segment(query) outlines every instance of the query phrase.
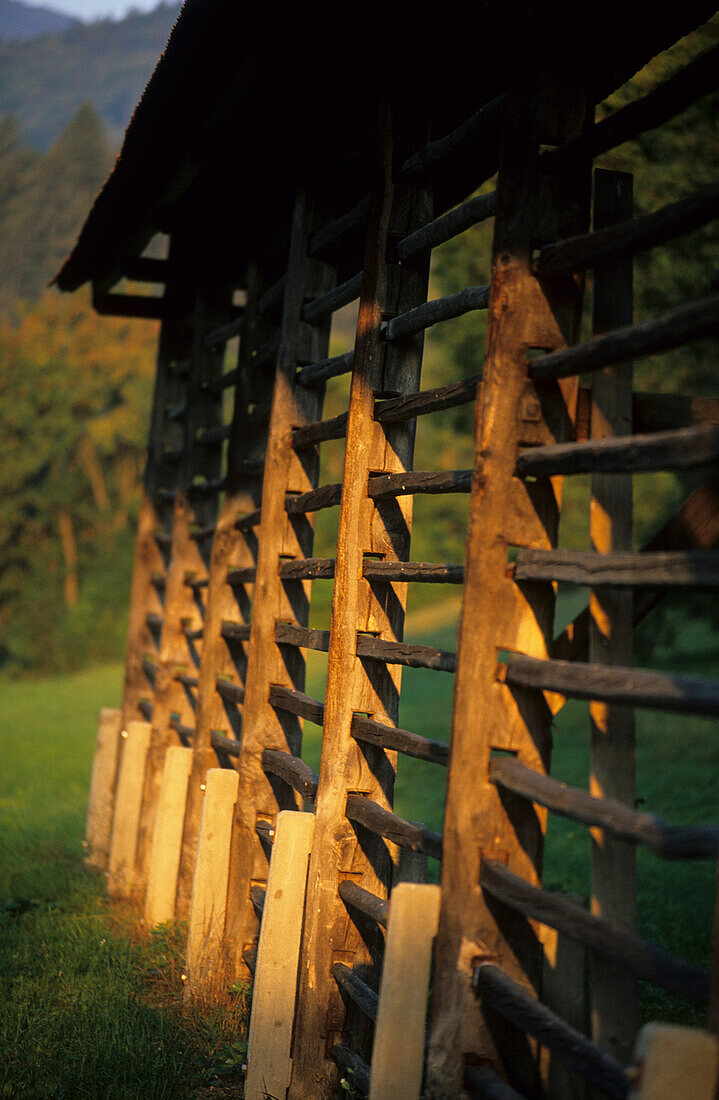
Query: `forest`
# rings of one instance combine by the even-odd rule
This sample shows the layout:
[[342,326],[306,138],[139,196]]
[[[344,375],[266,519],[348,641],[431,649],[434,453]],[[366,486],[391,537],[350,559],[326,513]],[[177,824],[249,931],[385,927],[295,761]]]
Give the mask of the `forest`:
[[[88,66],[87,102],[78,102],[63,123],[72,97],[66,88],[63,102],[44,114],[32,96],[33,66],[52,63],[52,78],[61,82],[77,37],[97,29],[79,28],[21,43],[0,43],[0,338],[0,432],[6,449],[0,489],[0,675],[70,670],[120,656],[153,378],[157,323],[99,319],[85,291],[63,298],[47,286],[72,246],[93,200],[112,166],[121,129],[140,90],[151,69],[147,34],[131,36],[141,20],[151,20],[159,55],[175,9],[162,8],[148,17],[132,16],[120,23],[104,86],[112,85],[113,61],[125,50],[123,72],[133,74],[112,111],[107,96],[93,83],[97,65]],[[702,100],[672,122],[624,146],[603,161],[604,166],[636,173],[635,212],[641,215],[718,179],[717,94]],[[678,240],[649,265],[640,256],[635,265],[636,320],[649,319],[686,298],[699,298],[719,289],[719,228],[715,223]],[[474,374],[481,368],[482,337],[474,316],[430,335],[423,387],[435,386]],[[715,19],[647,66],[607,102],[597,106],[600,117],[616,109],[719,42],[719,19]],[[716,343],[704,341],[663,357],[662,390],[716,395]],[[436,251],[431,297],[489,281],[489,271],[478,269],[480,227]],[[452,423],[419,442],[433,468],[470,466],[470,410],[458,409]],[[440,520],[412,553],[426,560],[462,561],[464,523],[445,499]],[[587,547],[587,536],[568,497],[562,539],[566,545]],[[660,477],[669,509],[684,491],[668,474],[642,479],[642,494],[654,495]],[[650,500],[634,499],[637,543],[646,536]],[[673,630],[693,609],[685,603],[662,629]],[[649,388],[649,369],[636,366],[636,389]]]

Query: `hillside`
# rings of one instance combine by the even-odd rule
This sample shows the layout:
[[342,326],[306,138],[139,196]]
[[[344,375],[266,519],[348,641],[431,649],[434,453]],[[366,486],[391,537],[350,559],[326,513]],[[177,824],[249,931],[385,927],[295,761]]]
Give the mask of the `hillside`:
[[[89,25],[76,24],[59,34],[50,34],[27,41],[0,42],[0,117],[13,115],[22,138],[38,150],[46,149],[68,124],[83,102],[91,101],[105,124],[111,144],[119,147],[125,128],[164,47],[179,10],[179,4],[175,2],[145,14],[133,13],[119,23],[107,20]],[[0,0],[4,5],[11,0]]]
[[0,41],[19,41],[31,39],[41,35],[62,32],[80,24],[78,20],[45,7],[30,7],[16,0],[0,0]]

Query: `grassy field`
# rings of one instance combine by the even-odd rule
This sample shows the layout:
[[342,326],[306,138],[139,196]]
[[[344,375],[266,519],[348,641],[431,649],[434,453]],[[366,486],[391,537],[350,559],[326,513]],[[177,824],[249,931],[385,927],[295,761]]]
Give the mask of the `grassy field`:
[[[131,912],[106,901],[102,879],[85,871],[81,863],[85,808],[97,717],[100,707],[118,703],[122,668],[113,665],[75,675],[3,685],[0,736],[4,765],[0,774],[0,826],[4,840],[0,856],[0,972],[4,976],[0,1012],[0,1097],[51,1098],[170,1098],[213,1096],[239,1077],[247,1006],[243,988],[230,991],[221,1011],[190,1013],[181,1004],[182,928],[148,935],[139,931]],[[638,714],[638,792],[644,807],[678,823],[716,820],[719,791],[719,726],[718,722],[645,711]],[[702,965],[707,965],[715,873],[711,864],[664,864],[646,852],[639,855],[641,929],[656,942]],[[405,727],[441,740],[447,737],[451,708],[451,676],[406,669],[400,720]],[[545,880],[551,888],[588,891],[589,844],[587,830],[554,817],[549,826]],[[399,814],[441,830],[445,775],[439,767],[401,758],[395,801]],[[554,731],[554,774],[568,784],[587,785],[587,707],[571,703],[559,714]],[[438,609],[422,608],[408,620],[407,638],[451,649],[455,646],[456,603]],[[670,662],[676,669],[710,676],[713,639],[702,628],[682,636]],[[645,989],[643,999],[646,1016],[700,1023],[700,1013],[677,999]],[[320,731],[307,724],[303,754],[312,767],[319,768]],[[307,691],[321,697],[323,672],[320,660],[311,662]],[[666,663],[669,654],[661,651],[657,662]]]

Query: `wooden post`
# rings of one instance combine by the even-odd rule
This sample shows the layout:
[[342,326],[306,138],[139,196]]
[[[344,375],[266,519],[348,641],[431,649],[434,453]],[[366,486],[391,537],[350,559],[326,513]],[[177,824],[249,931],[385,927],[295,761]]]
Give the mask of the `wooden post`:
[[133,892],[135,885],[135,862],[139,821],[146,760],[150,737],[150,724],[134,720],[123,733],[124,745],[117,786],[108,867],[108,891],[111,896],[126,897]]
[[418,391],[423,344],[422,332],[391,344],[381,340],[380,321],[426,302],[429,261],[427,253],[399,267],[387,261],[389,238],[401,238],[432,219],[431,200],[425,189],[396,182],[394,171],[402,151],[395,147],[392,119],[385,113],[380,130],[377,169],[373,189],[352,376],[330,636],[322,756],[303,939],[290,1097],[330,1094],[338,1073],[328,1053],[347,1025],[360,1053],[370,1054],[366,1020],[352,1009],[345,1026],[345,1007],[330,969],[335,961],[353,965],[368,985],[378,980],[370,946],[364,942],[338,894],[339,881],[348,877],[380,897],[388,896],[392,855],[383,839],[363,832],[362,841],[344,813],[348,794],[359,791],[387,809],[392,805],[397,753],[354,741],[350,729],[354,712],[366,713],[386,724],[397,725],[401,666],[357,658],[357,639],[360,630],[389,641],[402,641],[406,583],[364,580],[362,570],[364,554],[379,555],[383,560],[402,561],[408,559],[413,497],[405,496],[387,501],[371,501],[366,493],[370,473],[396,473],[412,467],[415,421],[386,425],[373,421],[374,398],[386,392],[402,395]]
[[147,717],[140,706],[153,700],[154,686],[148,679],[142,660],[157,653],[159,634],[148,624],[148,615],[162,616],[167,549],[158,543],[158,535],[169,535],[172,505],[162,498],[166,491],[176,486],[179,468],[178,458],[179,428],[167,421],[168,408],[187,399],[187,375],[177,367],[190,357],[192,346],[192,334],[188,319],[193,302],[194,278],[191,268],[191,256],[184,240],[173,237],[167,264],[167,280],[164,300],[169,312],[161,324],[148,450],[131,585],[122,710],[123,729],[133,720]]
[[[591,702],[590,793],[635,805],[635,722],[633,709]],[[593,994],[592,1013],[594,1041],[623,1064],[629,1060],[639,1026],[638,982],[625,967],[596,954],[593,961]],[[637,915],[635,847],[594,828],[592,832],[592,912],[636,929]],[[633,594],[630,588],[593,590],[590,596],[589,660],[595,664],[632,666]],[[602,553],[632,550],[632,476],[594,473],[591,478],[590,535],[593,550]],[[604,368],[592,378],[591,438],[632,434],[632,364]],[[595,335],[633,322],[632,257],[597,267],[594,274],[593,331]],[[597,169],[594,174],[594,230],[629,220],[633,213],[632,177],[628,174]]]
[[420,1100],[426,1042],[426,1019],[432,949],[439,921],[440,891],[439,886],[402,883],[394,888],[391,896],[387,938],[384,956],[371,1065],[370,1100]]
[[86,855],[85,860],[86,865],[104,871],[108,864],[114,802],[117,780],[117,772],[121,726],[121,713],[119,709],[103,708],[100,715],[90,788],[85,840]]
[[160,794],[151,850],[144,915],[146,925],[151,928],[173,919],[175,915],[175,902],[187,789],[192,759],[192,749],[179,746],[170,746],[166,752]]
[[[202,590],[187,583],[194,579],[207,581],[207,548],[192,538],[192,524],[208,525],[217,515],[218,489],[213,487],[221,472],[222,442],[205,447],[198,438],[199,432],[221,426],[222,395],[211,388],[211,383],[221,375],[223,354],[205,348],[203,341],[206,334],[227,319],[231,296],[228,284],[218,283],[213,278],[206,279],[200,290],[193,320],[193,347],[188,390],[181,419],[184,425],[184,450],[173,516],[171,557],[166,580],[164,615],[160,640],[152,718],[152,734],[148,758],[137,852],[137,888],[143,889],[147,881],[150,850],[165,754],[168,746],[179,741],[171,722],[178,719],[181,724],[193,726],[196,703],[195,685],[178,678],[183,675],[196,679],[202,648],[202,633],[206,608]],[[196,484],[198,477],[211,487],[209,492]],[[212,264],[209,255],[204,263]]]
[[228,571],[256,568],[258,543],[255,528],[238,530],[236,520],[260,507],[262,480],[253,470],[264,459],[269,413],[262,415],[269,403],[274,376],[273,364],[258,370],[254,365],[254,352],[271,337],[271,327],[258,317],[256,308],[259,291],[257,274],[252,264],[247,278],[247,301],[242,320],[232,423],[230,433],[224,496],[211,544],[211,550],[193,740],[193,763],[189,786],[183,838],[183,850],[178,885],[177,916],[186,917],[189,905],[203,795],[202,788],[208,768],[216,764],[217,756],[211,745],[211,735],[215,730],[240,740],[243,707],[220,696],[217,690],[218,677],[243,688],[246,683],[249,645],[247,641],[225,639],[221,633],[223,621],[249,627],[251,603],[254,587],[252,580],[231,586],[227,581]]
[[530,803],[504,800],[488,778],[492,752],[509,752],[540,773],[549,768],[551,715],[542,692],[509,688],[497,678],[500,651],[515,650],[537,657],[548,656],[552,634],[554,594],[549,583],[516,584],[506,576],[511,546],[546,548],[556,544],[561,483],[543,478],[528,486],[513,475],[521,445],[560,442],[570,436],[576,407],[576,382],[561,387],[529,384],[527,360],[530,349],[557,349],[576,340],[581,309],[581,289],[570,276],[541,281],[532,273],[532,250],[543,242],[586,230],[589,175],[587,164],[578,162],[564,176],[540,177],[539,145],[559,142],[582,130],[586,108],[580,82],[568,76],[569,60],[555,55],[544,40],[551,18],[536,10],[524,21],[511,68],[503,118],[484,379],[476,417],[476,448],[465,564],[465,587],[459,635],[443,838],[442,906],[436,956],[427,1092],[435,1100],[460,1096],[468,1067],[486,1064],[525,1095],[536,1095],[539,1084],[535,1053],[519,1033],[486,1008],[478,1010],[471,991],[471,973],[479,960],[497,960],[505,972],[533,992],[539,971],[537,934],[528,922],[492,905],[478,885],[483,859],[500,861],[531,883],[540,881],[545,814]]
[[[538,930],[542,946],[541,1000],[565,1022],[583,1035],[587,1034],[589,1021],[589,996],[588,951],[586,945],[572,940],[564,934],[546,925],[540,925]],[[544,1046],[540,1055],[542,1079],[548,1084],[548,1094],[554,1100],[587,1100],[587,1086],[584,1080],[571,1072],[564,1061]],[[578,895],[567,895],[576,904],[585,904],[585,899]]]
[[272,708],[269,697],[272,684],[303,691],[306,665],[300,648],[281,650],[275,640],[275,624],[278,618],[308,625],[310,581],[283,581],[279,575],[280,558],[305,558],[311,555],[314,527],[306,515],[289,516],[285,508],[287,492],[304,492],[317,487],[319,456],[316,447],[297,454],[291,447],[292,429],[320,418],[325,386],[303,387],[294,381],[298,363],[319,361],[327,356],[330,320],[314,326],[301,319],[304,302],[333,288],[337,277],[333,267],[307,258],[307,243],[317,218],[301,193],[295,205],[282,311],[279,348],[268,439],[262,499],[258,555],[240,753],[237,764],[240,781],[233,835],[226,945],[230,970],[237,976],[248,976],[242,953],[257,937],[257,918],[250,899],[250,885],[267,881],[267,859],[255,827],[259,821],[273,821],[279,809],[300,810],[299,797],[285,784],[270,782],[262,767],[262,750],[280,749],[299,756],[301,748],[300,718]]
[[264,905],[258,950],[248,1044],[248,1066],[244,1094],[245,1100],[263,1100],[268,1096],[284,1097],[290,1078],[290,1048],[294,1019],[297,975],[309,856],[315,819],[312,814],[284,811],[278,814]]
[[209,1000],[217,995],[226,978],[222,954],[222,939],[225,922],[232,820],[238,785],[238,775],[234,770],[217,768],[208,770],[200,828],[190,911],[187,953],[185,997]]

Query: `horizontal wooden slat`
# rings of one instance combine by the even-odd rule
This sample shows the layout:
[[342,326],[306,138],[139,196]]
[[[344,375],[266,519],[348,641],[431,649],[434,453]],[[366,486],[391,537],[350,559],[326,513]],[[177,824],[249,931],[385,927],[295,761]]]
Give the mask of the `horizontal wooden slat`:
[[715,184],[698,191],[686,198],[667,205],[652,213],[593,232],[553,243],[542,248],[535,261],[535,271],[541,275],[576,271],[636,254],[664,243],[701,226],[719,214],[719,184]]
[[322,509],[339,505],[341,498],[341,484],[331,484],[300,494],[287,494],[285,501],[285,509],[290,514],[300,514],[322,510]]
[[[177,493],[177,489],[170,487],[164,487],[156,491],[158,500],[167,503],[174,503]],[[171,535],[167,538],[171,540]]]
[[319,778],[300,758],[279,750],[265,749],[262,754],[262,766],[264,771],[275,775],[282,779],[296,790],[308,801],[314,801],[317,793]]
[[621,1064],[615,1059],[602,1051],[577,1030],[567,1024],[546,1006],[540,1003],[522,986],[510,978],[494,963],[482,963],[474,969],[473,988],[480,999],[502,1015],[521,1031],[530,1035],[555,1054],[575,1072],[608,1095],[620,1100],[626,1096],[629,1088],[629,1080]]
[[224,490],[226,482],[225,477],[217,477],[219,478],[208,479],[194,482],[190,487],[190,493],[199,496],[209,496],[220,492]]
[[358,656],[378,659],[387,663],[454,673],[456,664],[456,654],[430,646],[401,642],[385,641],[370,635],[358,634],[356,651]]
[[524,1096],[517,1091],[486,1066],[468,1066],[465,1073],[465,1088],[470,1097],[477,1100],[525,1100]]
[[358,233],[366,224],[369,216],[370,200],[369,195],[365,195],[353,209],[317,230],[311,235],[308,246],[308,254],[313,257],[319,256],[332,251],[343,244],[346,239]]
[[211,350],[228,341],[239,334],[242,324],[242,312],[241,307],[235,307],[235,312],[239,311],[239,315],[225,325],[221,326],[207,334],[203,340],[203,345],[207,350]]
[[327,652],[329,648],[329,631],[307,628],[291,623],[276,621],[274,634],[276,643],[306,648],[322,652]]
[[172,542],[172,535],[168,532],[159,530],[154,532],[154,538],[157,544],[161,546],[170,546]]
[[359,297],[364,273],[360,272],[351,278],[305,305],[303,309],[303,319],[309,323],[316,323],[332,313],[350,303]]
[[394,474],[384,474],[369,478],[368,486],[368,496],[373,499],[389,499],[404,495],[424,494],[469,493],[471,489],[472,470],[458,470],[456,471],[411,471]]
[[255,832],[265,844],[272,846],[274,842],[275,829],[273,824],[269,821],[261,819],[255,824]]
[[153,713],[153,705],[148,699],[141,699],[137,704],[139,712],[142,714],[144,720],[151,721]]
[[146,615],[145,620],[146,626],[153,632],[159,632],[162,628],[164,620],[162,616],[158,614],[150,613]]
[[309,559],[281,560],[279,564],[279,575],[284,580],[327,579],[334,579],[335,567],[335,559],[327,558],[307,558]]
[[338,892],[340,897],[347,905],[360,911],[371,918],[384,927],[388,924],[389,904],[387,900],[378,897],[360,886],[352,880],[342,880],[339,885]]
[[261,511],[258,509],[238,518],[235,522],[235,529],[241,532],[246,532],[259,525],[261,520]]
[[180,740],[184,747],[191,747],[195,731],[194,727],[182,723],[178,715],[172,715],[169,722],[169,726],[177,733]]
[[392,341],[413,335],[441,322],[459,317],[471,311],[487,308],[489,300],[489,286],[472,286],[454,294],[427,302],[383,323],[381,330],[386,341]]
[[254,583],[256,576],[256,569],[252,567],[247,568],[232,570],[227,573],[226,583],[231,586],[240,586]]
[[209,583],[209,577],[200,578],[196,577],[192,574],[186,574],[184,581],[185,585],[195,591],[199,591],[208,587]]
[[251,974],[254,976],[257,964],[258,946],[254,944],[251,944],[244,948],[243,947],[242,956],[243,960]]
[[354,361],[354,351],[331,357],[303,367],[297,372],[296,379],[297,383],[304,386],[311,386],[348,373],[352,370]]
[[519,581],[553,580],[596,588],[626,586],[635,588],[664,586],[671,587],[710,588],[719,586],[719,552],[690,551],[622,553],[601,554],[581,551],[519,549],[513,570],[514,580]]
[[245,690],[242,685],[236,684],[218,677],[215,684],[217,692],[225,701],[240,705],[244,702]]
[[234,368],[207,383],[207,389],[210,393],[217,394],[221,393],[235,385],[239,379],[241,373],[239,368]]
[[475,401],[477,394],[477,388],[482,379],[482,374],[477,374],[461,381],[403,397],[386,399],[375,403],[374,419],[378,422],[383,423],[403,421],[434,412],[453,408]]
[[171,362],[168,368],[168,375],[173,378],[188,378],[191,368],[192,362],[191,358],[186,358],[184,359]]
[[149,658],[145,657],[142,661],[142,668],[145,675],[152,683],[157,674],[157,663]]
[[277,709],[283,710],[309,720],[322,727],[324,716],[324,705],[302,692],[279,685],[271,685],[269,693],[269,704]]
[[690,341],[715,335],[719,332],[719,295],[684,304],[654,320],[612,330],[576,346],[552,353],[533,357],[529,364],[530,375],[538,380],[563,378],[621,363],[639,356],[657,353],[678,347]]
[[474,225],[496,214],[496,191],[491,193],[472,197],[454,209],[431,222],[401,240],[395,249],[394,256],[399,262],[404,262],[414,256],[445,243]]
[[237,757],[240,755],[240,741],[223,735],[216,731],[212,731],[210,739],[213,748],[219,752],[230,756]]
[[476,147],[476,143],[498,142],[499,125],[504,96],[500,95],[484,105],[451,133],[429,143],[418,152],[407,158],[401,168],[402,179],[414,179],[432,170],[437,166],[470,149]]
[[190,538],[198,542],[209,538],[213,538],[217,527],[213,524],[198,528],[190,532]]
[[378,995],[344,963],[334,963],[331,968],[332,974],[342,992],[346,995],[372,1020],[376,1020],[378,1008]]
[[259,918],[262,918],[266,897],[266,887],[259,884],[255,884],[250,887],[250,900]]
[[498,676],[508,684],[535,689],[558,692],[571,698],[591,699],[621,705],[631,705],[676,712],[715,716],[719,713],[719,682],[682,675],[615,666],[605,666],[568,661],[544,660],[511,653],[499,667]]
[[420,824],[408,822],[364,796],[357,794],[349,794],[347,798],[346,811],[347,818],[375,834],[384,837],[402,847],[410,850],[422,852],[438,860],[442,859],[442,837]]
[[275,364],[280,343],[280,337],[279,333],[275,333],[257,349],[252,358],[253,367],[257,368]]
[[515,465],[518,477],[568,475],[590,472],[642,472],[693,468],[719,460],[719,425],[701,425],[691,428],[622,437],[618,436],[580,442],[529,448],[519,454]]
[[183,633],[185,638],[189,641],[202,639],[204,635],[204,629],[202,626],[194,628],[189,624],[183,627]]
[[389,726],[362,715],[356,714],[352,716],[351,733],[356,740],[377,745],[385,749],[400,751],[405,755],[446,766],[448,762],[449,748],[446,744],[432,740],[406,730]]
[[590,826],[598,826],[620,839],[647,847],[656,854],[665,858],[689,859],[710,858],[715,859],[719,853],[719,826],[674,826],[651,814],[638,812],[616,800],[595,797],[584,791],[570,787],[531,769],[512,758],[495,758],[490,761],[490,779],[495,785],[547,808],[557,814]]
[[175,682],[180,683],[184,688],[195,689],[199,686],[199,679],[197,676],[181,672],[176,672],[173,678]]
[[623,926],[590,914],[581,906],[562,895],[549,892],[531,885],[499,863],[485,859],[482,863],[480,881],[481,888],[512,909],[566,934],[569,938],[622,963],[640,978],[700,1003],[705,1003],[708,997],[709,977],[706,971],[671,955]]
[[223,621],[220,631],[221,637],[227,641],[242,642],[249,641],[250,637],[251,628],[250,624],[228,622],[230,621]]
[[229,439],[231,430],[230,425],[222,425],[214,428],[202,429],[198,432],[197,441],[199,445],[207,446],[223,442]]
[[462,584],[464,580],[464,569],[463,565],[422,562],[403,562],[383,561],[366,558],[363,564],[363,574],[366,579],[373,580],[402,581],[408,582]]
[[170,421],[175,422],[184,418],[187,413],[187,404],[183,401],[169,407],[166,413],[166,418]]
[[296,450],[325,441],[342,438],[346,435],[347,421],[347,413],[345,412],[327,420],[315,422],[293,430],[292,435],[292,446]]
[[363,1058],[344,1044],[335,1044],[330,1051],[330,1055],[337,1065],[340,1072],[347,1080],[351,1080],[353,1086],[361,1096],[369,1097],[370,1083],[370,1068]]
[[135,282],[165,283],[167,276],[168,263],[165,259],[142,256],[126,257],[120,261],[120,266],[123,277]]
[[700,398],[679,394],[660,394],[636,392],[633,395],[633,432],[644,433],[690,427],[700,424],[719,424],[719,400],[714,398]]
[[271,285],[259,299],[257,308],[260,315],[268,314],[280,306],[283,299],[286,279],[284,274],[275,283]]

